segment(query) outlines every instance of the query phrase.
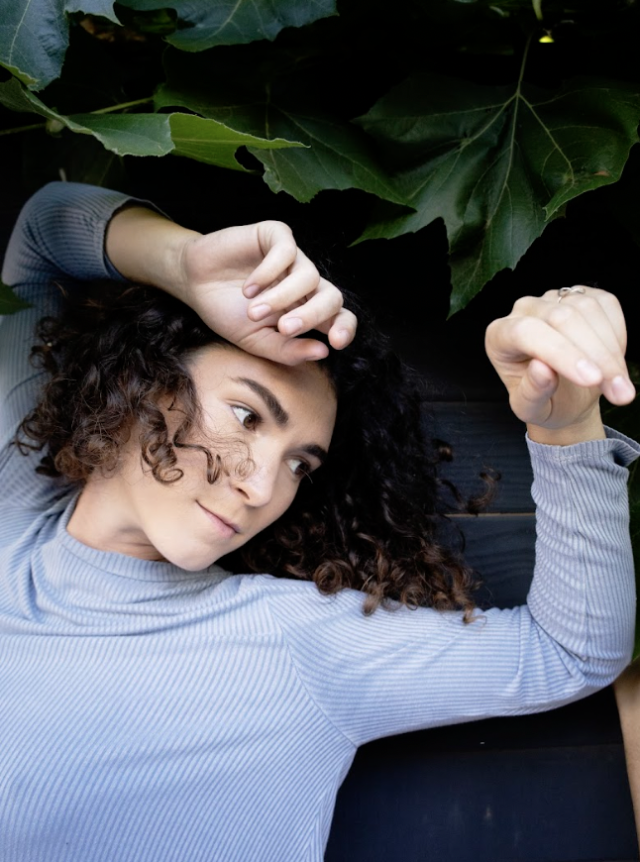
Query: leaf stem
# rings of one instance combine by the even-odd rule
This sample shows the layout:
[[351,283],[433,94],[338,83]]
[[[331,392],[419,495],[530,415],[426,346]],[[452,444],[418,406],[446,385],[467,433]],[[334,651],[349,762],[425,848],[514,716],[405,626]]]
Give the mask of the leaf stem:
[[0,136],[8,135],[38,129],[45,128],[46,123],[37,123],[20,127],[16,127],[2,130],[0,130]]
[[[153,95],[139,99],[92,111],[91,114],[105,114],[147,103],[153,100]],[[0,136],[10,135],[32,130],[45,128],[48,123],[44,122],[1,130],[0,131]]]
[[153,96],[150,96],[135,100],[100,109],[95,110],[89,113],[96,114],[104,114],[117,111],[122,110],[142,104],[147,103],[153,100]]
[[531,32],[527,38],[527,39],[523,53],[519,77],[517,83],[516,94],[520,95],[521,86],[522,84],[529,51],[532,40],[533,35]]

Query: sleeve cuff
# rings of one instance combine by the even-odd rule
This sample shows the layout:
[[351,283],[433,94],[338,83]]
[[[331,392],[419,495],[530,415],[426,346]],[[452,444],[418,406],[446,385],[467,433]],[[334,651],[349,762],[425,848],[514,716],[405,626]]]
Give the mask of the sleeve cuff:
[[640,445],[635,441],[620,432],[605,426],[606,440],[592,440],[565,446],[558,446],[538,443],[533,441],[526,435],[527,443],[532,460],[549,463],[588,462],[596,462],[607,456],[613,457],[614,462],[622,466],[627,466],[640,456]]

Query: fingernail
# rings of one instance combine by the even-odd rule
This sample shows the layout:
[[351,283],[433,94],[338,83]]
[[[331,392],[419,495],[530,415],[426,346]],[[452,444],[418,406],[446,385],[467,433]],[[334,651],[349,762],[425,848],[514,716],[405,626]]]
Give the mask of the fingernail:
[[280,331],[288,335],[294,335],[302,329],[303,325],[303,321],[299,318],[288,318],[282,321],[279,326]]
[[338,341],[343,344],[347,342],[351,334],[349,330],[343,329],[339,329],[336,334]]
[[629,380],[621,375],[619,375],[612,380],[611,385],[614,395],[622,399],[635,396],[635,388]]
[[249,309],[249,314],[252,319],[256,321],[260,320],[269,315],[272,310],[270,306],[266,304],[260,304],[255,306],[254,306]]
[[244,286],[243,291],[245,298],[252,298],[258,294],[260,290],[260,286],[255,284]]
[[602,378],[602,375],[599,368],[595,364],[590,361],[585,359],[581,359],[577,363],[576,367],[580,376],[585,384],[592,385],[600,382]]

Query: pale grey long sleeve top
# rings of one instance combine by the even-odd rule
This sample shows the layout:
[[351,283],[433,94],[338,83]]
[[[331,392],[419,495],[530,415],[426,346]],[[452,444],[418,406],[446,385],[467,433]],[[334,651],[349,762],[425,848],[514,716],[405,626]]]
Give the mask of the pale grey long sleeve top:
[[324,598],[313,584],[261,575],[230,575],[217,567],[200,573],[91,548],[76,540],[65,530],[78,492],[34,473],[37,456],[22,457],[10,443],[17,425],[31,405],[40,380],[26,360],[34,321],[56,302],[52,280],[117,277],[103,253],[105,224],[126,199],[117,193],[70,184],[54,184],[40,191],[24,208],[11,241],[2,277],[35,306],[2,321],[0,335],[0,860],[13,862],[320,862],[327,839],[336,793],[359,745],[376,737],[466,720],[544,710],[580,698],[611,682],[628,662],[632,644],[635,597],[628,520],[625,465],[638,455],[638,446],[613,432],[610,439],[561,448],[531,444],[538,532],[535,575],[526,605],[508,610],[490,609],[467,625],[459,613],[401,609],[362,615],[362,594],[349,590]]

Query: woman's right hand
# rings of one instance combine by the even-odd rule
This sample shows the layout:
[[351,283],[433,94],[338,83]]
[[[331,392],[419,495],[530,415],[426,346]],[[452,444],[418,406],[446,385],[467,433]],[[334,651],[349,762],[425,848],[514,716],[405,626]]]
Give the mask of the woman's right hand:
[[317,339],[296,337],[313,329],[325,332],[333,349],[343,349],[353,340],[357,325],[355,315],[343,307],[343,298],[339,289],[321,277],[314,265],[298,247],[290,229],[282,222],[266,221],[251,225],[232,227],[204,235],[182,228],[151,210],[141,207],[131,207],[121,211],[112,219],[107,236],[107,251],[114,265],[128,279],[160,287],[190,305],[213,330],[246,351],[279,363],[293,365],[305,361],[325,358],[328,347]]

